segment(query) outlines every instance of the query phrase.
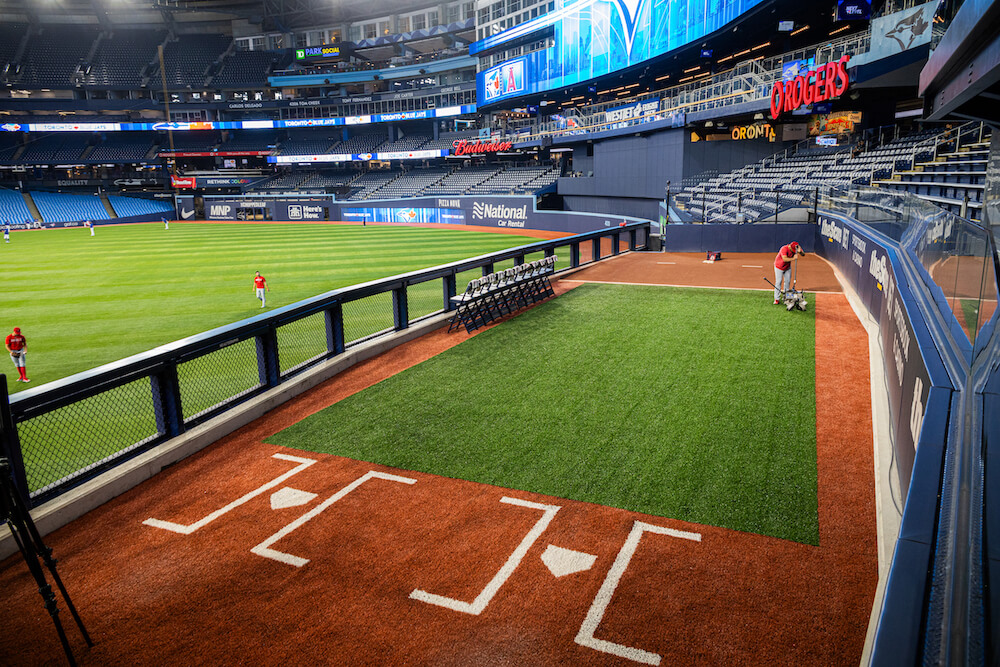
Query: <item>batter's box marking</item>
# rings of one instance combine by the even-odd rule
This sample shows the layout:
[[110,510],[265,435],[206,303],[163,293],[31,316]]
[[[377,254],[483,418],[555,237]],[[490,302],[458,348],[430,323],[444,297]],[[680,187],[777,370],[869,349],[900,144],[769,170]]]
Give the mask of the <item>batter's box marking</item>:
[[298,567],[302,567],[309,562],[309,559],[269,548],[274,544],[323,512],[333,504],[367,481],[374,478],[411,485],[416,483],[416,479],[408,478],[374,471],[370,471],[342,489],[319,505],[286,526],[256,546],[252,548],[251,552],[260,556]]
[[541,504],[504,496],[499,502],[543,511],[543,515],[532,528],[497,573],[471,603],[417,589],[410,594],[410,598],[472,615],[479,615],[486,607],[518,566],[539,536],[543,533],[560,508],[559,506]]
[[608,573],[592,604],[575,640],[580,645],[645,664],[659,665],[662,657],[655,653],[596,638],[594,635],[617,587],[633,556],[644,532],[650,532],[693,541],[701,542],[701,534],[670,529],[636,521],[631,531]]
[[194,532],[243,504],[279,485],[317,462],[317,460],[294,456],[281,453],[274,453],[272,458],[299,463],[300,465],[285,473],[199,520],[194,523],[185,525],[153,518],[149,518],[142,523],[146,525],[186,535]]

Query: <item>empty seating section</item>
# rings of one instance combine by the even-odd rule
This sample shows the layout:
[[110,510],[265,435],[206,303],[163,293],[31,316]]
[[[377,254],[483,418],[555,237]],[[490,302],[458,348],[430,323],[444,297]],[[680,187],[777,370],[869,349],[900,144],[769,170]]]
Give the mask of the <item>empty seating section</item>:
[[0,189],[0,224],[7,223],[19,223],[30,222],[33,218],[21,193],[16,191],[10,190]]
[[9,162],[13,161],[15,155],[21,146],[21,135],[19,134],[4,132],[0,131],[0,162]]
[[278,155],[308,155],[332,153],[339,144],[339,138],[323,134],[311,133],[294,134],[289,133],[289,138],[279,144]]
[[387,170],[383,171],[372,171],[364,173],[353,182],[351,184],[355,189],[347,199],[354,201],[368,199],[373,193],[400,176],[402,172],[395,170]]
[[986,174],[989,155],[989,141],[964,145],[954,152],[939,153],[935,159],[914,164],[912,169],[897,170],[890,179],[880,179],[872,182],[878,187],[909,192],[934,203],[942,208],[958,214],[963,214],[970,219],[980,221],[986,183]]
[[424,149],[440,149],[449,150],[453,148],[453,142],[462,139],[471,140],[478,137],[478,130],[470,130],[461,132],[447,133],[440,134],[438,139],[430,141],[423,146]]
[[447,176],[439,182],[427,188],[423,193],[428,195],[449,194],[463,194],[498,173],[502,169],[494,166],[474,166],[458,170]]
[[488,194],[492,193],[499,194],[532,192],[540,187],[544,187],[553,181],[536,186],[536,181],[555,169],[547,164],[538,166],[516,167],[508,168],[468,190],[468,194]]
[[425,135],[409,135],[383,145],[379,147],[379,152],[401,152],[414,151],[422,148],[432,137]]
[[0,25],[0,72],[9,64],[10,64],[16,55],[22,39],[28,28],[28,24],[18,23],[5,23]]
[[379,189],[376,195],[378,199],[390,199],[410,197],[419,195],[424,189],[439,181],[452,171],[448,168],[441,167],[437,168],[415,169],[406,172],[403,176]]
[[27,87],[48,88],[69,88],[73,86],[72,77],[78,66],[85,60],[99,33],[93,29],[81,26],[68,27],[43,27],[38,34],[33,34],[29,40],[27,48],[21,60],[21,76],[19,83]]
[[30,193],[44,221],[49,222],[59,222],[93,220],[104,220],[110,217],[100,199],[95,195],[78,195],[38,191]]
[[305,187],[312,189],[319,189],[333,187],[342,187],[348,185],[355,178],[359,175],[359,171],[329,171],[316,173],[306,182]]
[[120,217],[126,217],[151,214],[157,214],[164,215],[169,218],[173,217],[174,208],[172,204],[166,201],[159,201],[135,197],[120,196],[108,195],[108,199],[116,213]]
[[383,132],[371,133],[359,134],[351,137],[338,146],[336,150],[337,153],[363,154],[374,152],[387,142],[387,135]]
[[752,221],[764,219],[791,208],[812,206],[813,194],[817,189],[876,184],[899,169],[911,169],[923,154],[933,154],[933,145],[942,135],[941,130],[929,130],[895,139],[863,151],[860,145],[828,149],[815,147],[800,151],[790,156],[775,156],[733,171],[715,176],[696,184],[687,185],[675,198],[676,205],[696,220],[719,221]]
[[[175,151],[202,152],[211,151],[220,143],[221,139],[220,135],[214,131],[185,131],[181,132],[173,132],[173,146]],[[169,136],[164,132],[160,137],[160,150],[165,151],[169,150],[171,145]]]
[[101,144],[95,147],[93,151],[87,156],[85,162],[95,163],[108,162],[142,162],[150,152],[153,147],[154,135],[143,133],[113,133],[107,135]]
[[88,146],[89,137],[77,135],[72,133],[57,133],[36,138],[32,134],[29,138],[25,149],[17,161],[22,164],[61,164],[70,163],[75,164],[81,161],[81,156]]
[[[164,49],[164,67],[167,89],[174,89],[191,87],[198,89],[204,87],[208,68],[230,47],[231,39],[222,35],[182,35],[175,41],[168,42]],[[159,67],[157,65],[151,79],[158,88],[160,84]]]
[[85,86],[105,88],[137,88],[141,85],[143,70],[157,58],[157,48],[166,38],[166,32],[154,30],[129,30],[118,31],[101,39],[88,67],[84,69],[82,82]]
[[212,80],[212,86],[216,88],[263,87],[267,85],[267,78],[271,71],[272,66],[278,58],[278,54],[270,51],[244,51],[238,50],[229,55],[225,60],[221,71]]
[[273,191],[280,192],[293,191],[299,187],[303,186],[304,182],[311,178],[314,174],[310,173],[296,172],[277,175],[265,182],[256,186],[252,191]]

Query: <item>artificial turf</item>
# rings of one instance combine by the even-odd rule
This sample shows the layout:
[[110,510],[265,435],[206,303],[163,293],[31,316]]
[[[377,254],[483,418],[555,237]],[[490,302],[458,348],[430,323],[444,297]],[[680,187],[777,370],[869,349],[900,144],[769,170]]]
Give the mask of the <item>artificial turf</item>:
[[[19,325],[29,342],[28,367],[32,387],[262,312],[252,290],[253,272],[259,270],[268,279],[267,305],[271,310],[329,290],[533,242],[532,238],[469,231],[375,226],[207,224],[175,223],[166,231],[161,223],[98,227],[93,238],[85,228],[14,233],[10,244],[0,244],[0,260],[4,288],[0,296],[0,330],[5,335]],[[429,312],[441,308],[440,282],[432,282],[411,294],[411,312],[422,307]],[[344,321],[347,327],[367,327],[365,312]],[[10,380],[11,393],[27,388]],[[16,377],[12,364],[0,372]],[[291,361],[297,354],[286,346]]]
[[815,544],[818,540],[815,413],[814,318],[812,312],[787,312],[756,292],[586,284],[344,400],[269,438],[270,443],[431,473]]

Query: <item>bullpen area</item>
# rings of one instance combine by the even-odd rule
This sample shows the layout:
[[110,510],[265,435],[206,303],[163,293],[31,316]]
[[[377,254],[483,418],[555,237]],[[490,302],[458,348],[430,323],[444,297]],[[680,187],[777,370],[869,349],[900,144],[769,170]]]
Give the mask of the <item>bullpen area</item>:
[[[798,286],[812,288],[806,313],[774,306],[762,280],[770,268],[756,256],[735,256],[707,265],[696,256],[641,252],[607,260],[556,283],[557,297],[471,335],[442,329],[359,364],[51,535],[61,572],[97,644],[76,654],[83,664],[245,663],[264,664],[857,664],[861,657],[877,579],[871,409],[867,337],[826,263],[813,255],[802,261]],[[0,639],[0,663],[37,664],[60,656],[53,629],[21,561],[13,558],[0,566],[0,583],[8,600],[8,629]]]

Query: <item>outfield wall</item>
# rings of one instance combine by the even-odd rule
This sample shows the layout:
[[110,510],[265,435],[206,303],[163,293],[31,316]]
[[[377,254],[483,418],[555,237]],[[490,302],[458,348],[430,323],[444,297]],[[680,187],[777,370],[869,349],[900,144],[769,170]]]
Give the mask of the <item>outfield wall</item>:
[[878,324],[888,392],[894,461],[905,504],[879,623],[872,664],[914,664],[920,649],[922,613],[929,586],[927,574],[931,561],[937,528],[938,491],[942,483],[944,454],[954,387],[914,296],[914,290],[927,289],[924,285],[910,285],[901,267],[898,244],[877,232],[846,217],[822,212],[816,230],[816,252],[834,264]]
[[[337,201],[332,197],[304,197],[299,199],[248,197],[208,197],[204,199],[206,220],[238,220],[247,218],[241,211],[267,209],[266,218],[276,221],[300,221],[307,222],[334,221],[409,224],[440,224],[553,231],[571,233],[582,233],[645,220],[628,216],[573,212],[537,210],[534,196],[464,196],[418,197],[402,199],[351,201]],[[185,219],[179,209],[178,218]]]
[[781,247],[794,240],[799,242],[805,252],[814,252],[816,244],[816,225],[811,223],[778,224],[770,223],[732,224],[721,223],[699,224],[680,223],[666,225],[663,234],[665,248],[671,252],[705,252],[709,251],[732,252],[777,252]]

